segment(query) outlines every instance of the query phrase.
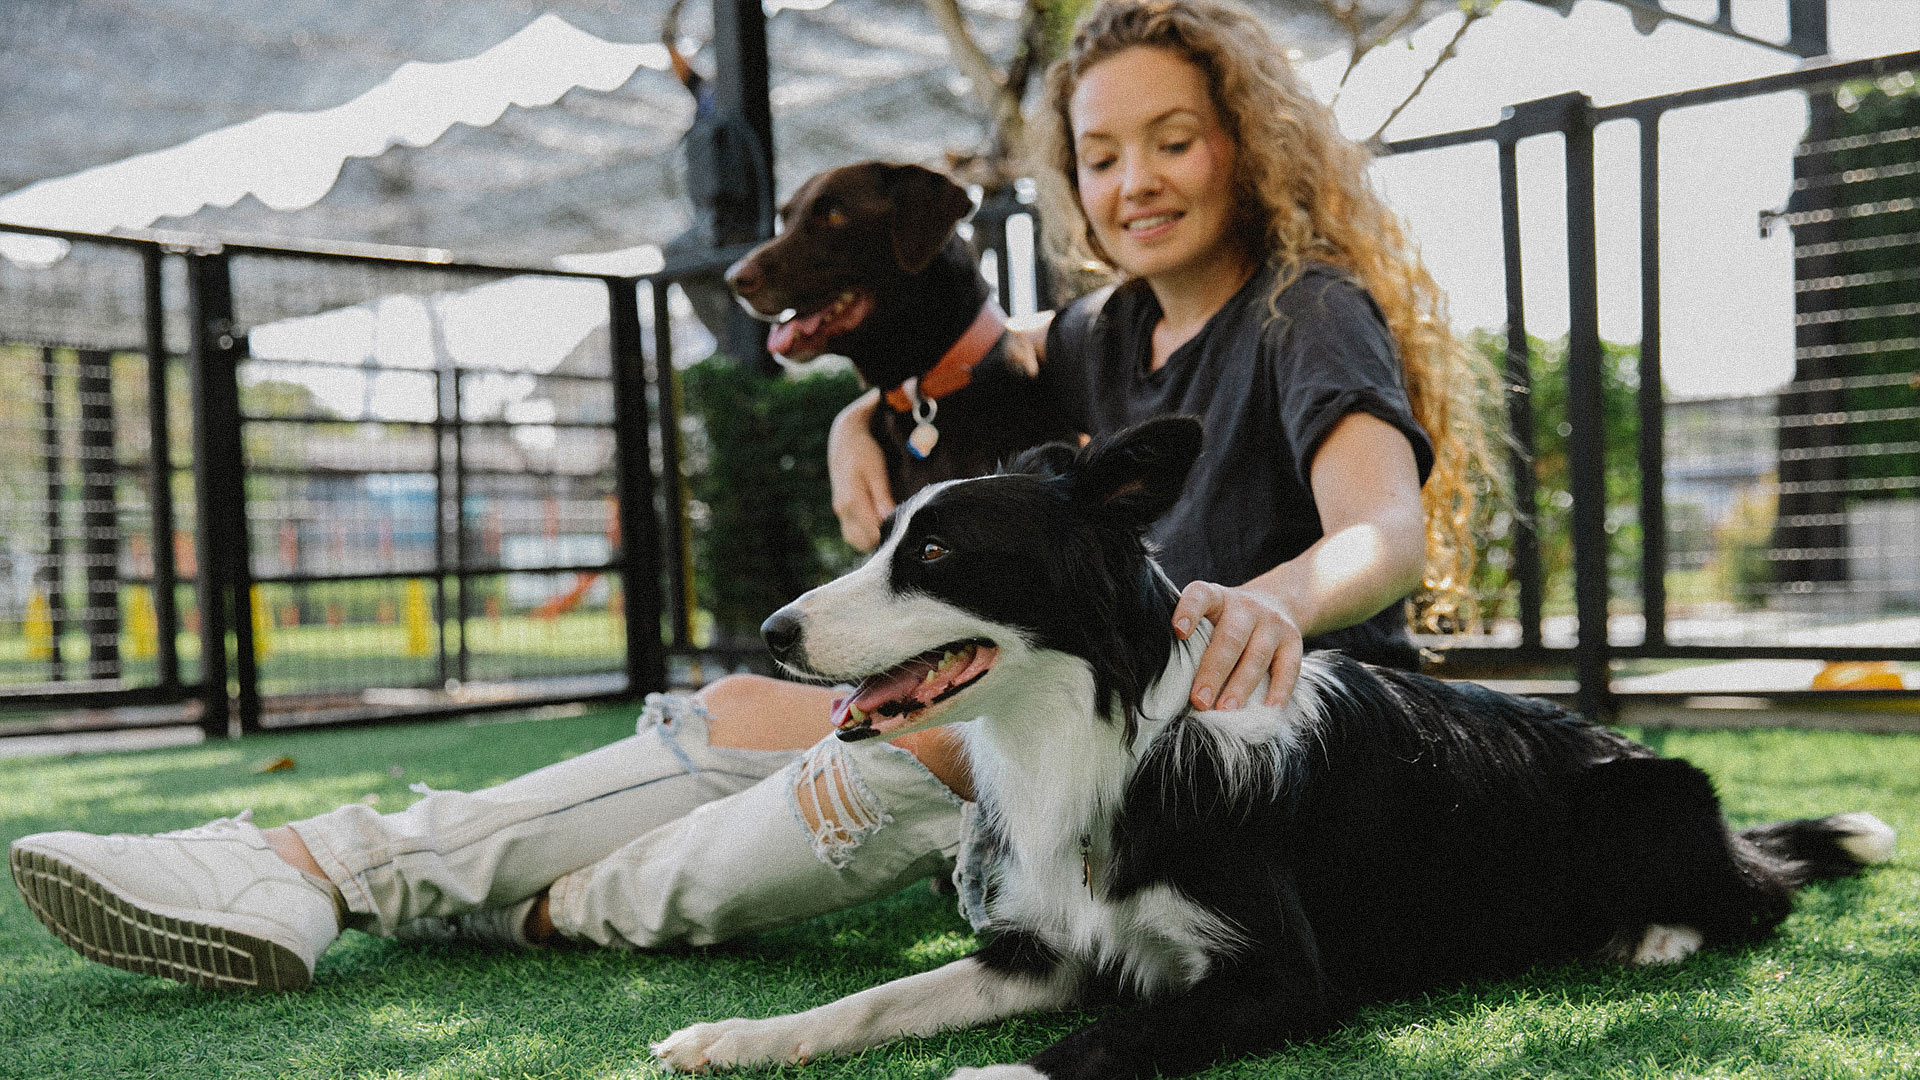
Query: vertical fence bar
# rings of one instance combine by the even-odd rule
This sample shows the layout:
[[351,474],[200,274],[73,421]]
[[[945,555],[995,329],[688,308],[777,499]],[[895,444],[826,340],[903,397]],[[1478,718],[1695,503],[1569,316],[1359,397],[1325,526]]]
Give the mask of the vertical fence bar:
[[446,590],[447,569],[446,546],[446,529],[447,505],[445,475],[445,440],[447,393],[445,370],[444,365],[433,372],[436,410],[432,426],[433,441],[434,499],[433,547],[434,587],[433,611],[437,677],[442,689],[446,688],[451,678],[445,625],[448,608]]
[[178,650],[179,616],[176,594],[178,571],[174,543],[175,517],[169,407],[170,401],[162,280],[162,251],[156,246],[143,247],[143,314],[147,369],[149,454],[148,474],[151,540],[153,552],[152,586],[157,628],[158,686],[172,690],[180,685]]
[[61,444],[58,422],[55,349],[44,346],[41,350],[43,439],[42,443],[46,501],[45,520],[48,538],[45,580],[50,631],[49,680],[57,683],[65,678],[62,644],[66,621],[64,550],[61,522],[62,491]]
[[228,735],[231,714],[227,636],[229,621],[229,535],[231,480],[219,465],[225,458],[221,425],[233,424],[220,386],[233,384],[233,374],[220,338],[230,330],[231,295],[225,288],[224,263],[213,265],[214,256],[186,255],[189,332],[189,367],[193,425],[194,475],[197,508],[197,589],[200,614],[202,709],[201,725],[211,737]]
[[1659,207],[1659,122],[1662,114],[1655,112],[1639,118],[1641,315],[1638,392],[1641,552],[1641,592],[1645,647],[1658,647],[1666,644],[1666,570],[1669,555],[1664,493],[1664,393],[1662,383],[1661,342]]
[[234,616],[236,702],[240,733],[249,734],[260,731],[261,704],[255,624],[255,589],[251,571],[250,534],[243,439],[244,419],[239,402],[238,363],[246,349],[232,317],[231,267],[224,254],[215,257],[219,294],[224,304],[222,323],[224,330],[213,338],[222,353],[220,392],[227,421],[224,433],[221,468],[229,479],[229,502],[222,512],[229,514],[229,570]]
[[261,707],[253,626],[252,580],[237,365],[245,347],[235,333],[230,266],[224,253],[188,256],[192,367],[195,374],[195,437],[201,546],[203,657],[209,661],[204,722],[212,733],[226,734],[229,705],[225,635],[230,628],[234,639],[233,667],[234,705],[241,734],[259,731]]
[[1600,719],[1609,706],[1608,555],[1604,453],[1606,431],[1599,331],[1592,105],[1584,94],[1565,95],[1564,127],[1569,305],[1568,418],[1572,428],[1568,443],[1578,638],[1575,653],[1578,709],[1589,718]]
[[1507,323],[1505,365],[1506,402],[1512,443],[1509,455],[1515,513],[1512,528],[1512,574],[1518,585],[1518,613],[1522,651],[1537,650],[1542,646],[1543,576],[1537,529],[1537,487],[1533,464],[1535,448],[1529,351],[1525,325],[1517,179],[1516,135],[1498,140]]
[[609,292],[609,329],[615,429],[616,480],[619,503],[628,689],[633,694],[666,689],[666,655],[661,636],[662,605],[659,524],[654,512],[654,483],[636,279],[611,278],[606,280]]
[[688,530],[687,495],[682,466],[679,425],[683,410],[677,374],[674,364],[667,280],[657,278],[649,280],[654,332],[653,368],[658,406],[662,482],[667,485],[664,501],[666,520],[662,531],[669,584],[667,609],[671,644],[678,649],[691,646],[692,580],[692,544]]
[[452,379],[452,408],[454,459],[454,570],[456,589],[458,640],[455,677],[464,684],[470,677],[469,619],[471,615],[468,554],[469,544],[466,516],[466,483],[463,399],[463,369],[456,365],[450,368]]

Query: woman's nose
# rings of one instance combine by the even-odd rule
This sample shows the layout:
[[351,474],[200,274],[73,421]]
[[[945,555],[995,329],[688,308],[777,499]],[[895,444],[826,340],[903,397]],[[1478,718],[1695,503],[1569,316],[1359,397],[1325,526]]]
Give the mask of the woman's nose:
[[1122,163],[1122,177],[1121,192],[1124,197],[1135,198],[1150,195],[1156,192],[1159,186],[1159,176],[1151,161],[1143,155],[1129,155]]

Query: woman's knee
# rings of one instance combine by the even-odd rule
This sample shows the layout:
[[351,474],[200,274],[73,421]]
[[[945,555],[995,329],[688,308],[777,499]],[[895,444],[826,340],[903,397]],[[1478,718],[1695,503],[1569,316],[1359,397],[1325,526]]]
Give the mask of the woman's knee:
[[809,747],[830,729],[830,707],[834,694],[830,689],[751,674],[733,674],[712,682],[695,694],[709,716],[709,738],[711,745],[740,749],[795,750]]
[[[792,750],[809,748],[830,731],[830,707],[836,692],[831,689],[751,674],[731,674],[709,684],[695,694],[709,714],[709,744],[738,749]],[[940,780],[962,798],[972,798],[971,778],[960,741],[950,728],[936,728],[903,736],[895,743],[910,752]]]

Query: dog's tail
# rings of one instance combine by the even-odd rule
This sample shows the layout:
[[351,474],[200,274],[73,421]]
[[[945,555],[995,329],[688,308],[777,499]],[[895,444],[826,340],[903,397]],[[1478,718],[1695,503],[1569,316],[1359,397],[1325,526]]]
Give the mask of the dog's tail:
[[1893,857],[1896,843],[1895,830],[1870,812],[1849,812],[1816,819],[1797,819],[1754,826],[1740,831],[1738,835],[1765,854],[1775,873],[1795,888],[1810,882],[1846,877],[1869,865],[1887,862]]

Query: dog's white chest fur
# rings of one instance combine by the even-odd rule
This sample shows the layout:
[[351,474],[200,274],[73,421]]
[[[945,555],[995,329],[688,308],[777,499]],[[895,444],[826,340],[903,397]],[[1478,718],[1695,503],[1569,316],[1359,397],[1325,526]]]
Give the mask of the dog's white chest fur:
[[[1168,885],[1152,885],[1120,898],[1109,898],[1101,887],[1111,860],[1110,831],[1140,756],[1165,725],[1152,720],[1180,715],[1203,637],[1198,636],[1175,656],[1143,708],[1148,720],[1131,748],[1120,742],[1118,725],[1095,716],[1091,675],[1084,665],[1062,655],[1055,670],[1033,671],[1021,684],[1050,687],[1048,694],[1024,693],[1018,713],[988,709],[967,733],[975,777],[1009,850],[996,878],[991,917],[1037,934],[1077,962],[1117,970],[1133,990],[1151,996],[1191,985],[1206,974],[1214,957],[1240,943],[1237,928]],[[1207,745],[1234,774],[1253,755],[1289,753],[1314,695],[1310,690],[1287,709],[1205,715]]]

